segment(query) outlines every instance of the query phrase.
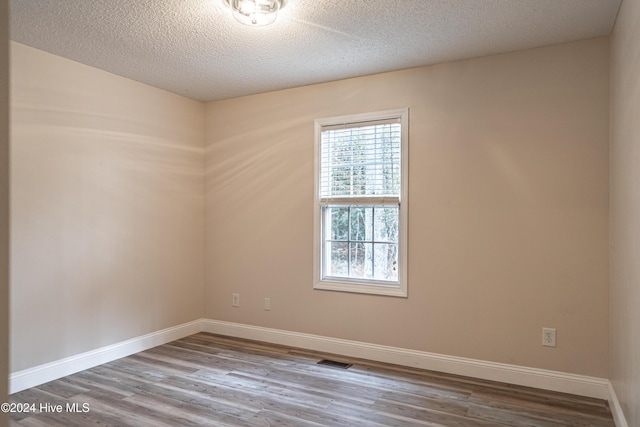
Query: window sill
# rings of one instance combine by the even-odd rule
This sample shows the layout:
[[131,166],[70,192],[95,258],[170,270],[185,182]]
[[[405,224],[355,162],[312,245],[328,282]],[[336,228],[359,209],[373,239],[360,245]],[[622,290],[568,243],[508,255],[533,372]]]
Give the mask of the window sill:
[[314,283],[314,289],[354,293],[368,294],[406,298],[407,294],[406,287],[387,285],[375,285],[373,284],[344,282],[336,281],[323,280]]

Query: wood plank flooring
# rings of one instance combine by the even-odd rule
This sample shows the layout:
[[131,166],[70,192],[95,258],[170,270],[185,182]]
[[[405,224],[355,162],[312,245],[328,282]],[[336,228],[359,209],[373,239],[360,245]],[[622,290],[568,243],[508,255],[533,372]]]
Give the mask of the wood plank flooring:
[[[35,406],[50,404],[49,408],[62,408],[62,412],[19,413],[12,415],[11,426],[235,426],[341,426],[403,427],[408,426],[486,427],[524,426],[533,427],[569,426],[574,427],[614,427],[612,416],[605,401],[349,358],[203,333],[195,335],[164,345],[11,395],[11,402]],[[350,368],[344,369],[316,364],[323,358],[352,363]],[[67,411],[74,402],[76,411]]]

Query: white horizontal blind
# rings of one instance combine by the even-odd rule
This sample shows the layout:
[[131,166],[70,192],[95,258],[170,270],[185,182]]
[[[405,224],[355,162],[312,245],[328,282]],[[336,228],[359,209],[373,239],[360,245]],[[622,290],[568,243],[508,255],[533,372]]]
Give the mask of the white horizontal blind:
[[321,154],[319,191],[321,200],[328,201],[347,198],[376,198],[392,196],[399,199],[401,186],[401,125],[400,118],[396,119],[328,126],[321,128]]

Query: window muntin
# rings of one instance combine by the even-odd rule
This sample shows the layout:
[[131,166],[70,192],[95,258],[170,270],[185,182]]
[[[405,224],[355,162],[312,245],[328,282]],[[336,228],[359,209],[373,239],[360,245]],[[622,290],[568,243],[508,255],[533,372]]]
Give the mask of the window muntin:
[[406,296],[407,162],[407,137],[408,109],[316,120],[316,207],[314,215],[314,284],[314,288],[402,296]]

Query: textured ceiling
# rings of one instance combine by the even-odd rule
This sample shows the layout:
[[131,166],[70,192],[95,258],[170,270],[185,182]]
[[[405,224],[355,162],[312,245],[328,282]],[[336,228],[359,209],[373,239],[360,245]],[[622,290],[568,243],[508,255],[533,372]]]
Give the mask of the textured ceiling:
[[15,41],[120,75],[202,101],[218,100],[274,90],[382,72],[529,48],[610,34],[620,2],[614,0],[290,0],[273,25],[260,28],[247,27],[235,22],[223,0],[11,0],[11,38]]

